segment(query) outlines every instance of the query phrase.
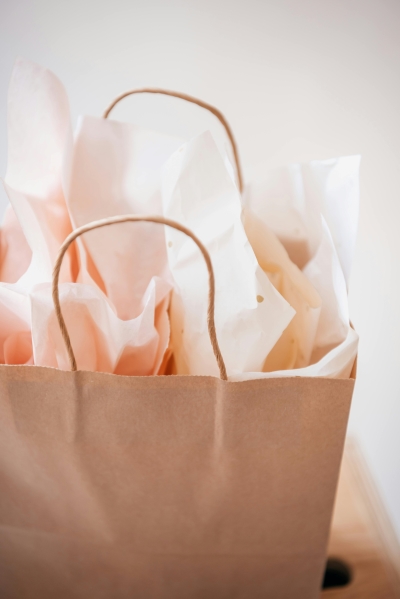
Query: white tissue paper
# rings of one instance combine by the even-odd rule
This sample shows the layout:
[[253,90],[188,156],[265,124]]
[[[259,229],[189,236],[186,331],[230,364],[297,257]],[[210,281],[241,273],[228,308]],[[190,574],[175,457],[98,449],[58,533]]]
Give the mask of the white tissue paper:
[[[116,184],[110,164],[108,172],[99,158],[107,157],[107,149],[99,145],[92,160],[98,169],[86,172],[86,179],[80,180],[75,149],[81,147],[73,142],[70,122],[68,102],[63,86],[51,72],[28,61],[19,61],[14,69],[9,94],[9,161],[4,185],[13,209],[8,210],[2,232],[1,253],[0,314],[1,333],[0,358],[5,363],[32,363],[69,369],[66,350],[62,342],[51,296],[52,271],[60,246],[72,229],[70,214],[64,198],[74,190],[85,196],[80,184],[86,185],[86,191],[99,180],[106,188],[105,193]],[[157,374],[163,371],[169,340],[169,325],[168,310],[171,282],[156,275],[166,269],[165,243],[156,254],[158,268],[144,249],[136,260],[141,268],[137,273],[130,255],[118,253],[118,248],[106,243],[108,237],[103,234],[103,255],[107,267],[109,263],[123,262],[126,273],[131,268],[130,288],[126,295],[126,305],[121,307],[118,303],[119,294],[124,293],[125,278],[119,278],[121,289],[107,287],[95,267],[95,256],[91,256],[83,243],[74,244],[64,258],[59,285],[61,304],[78,362],[78,367],[129,375],[140,374]],[[145,248],[151,248],[155,238],[153,229],[140,239]],[[110,213],[120,208],[113,205],[119,193],[108,195]],[[97,198],[91,194],[82,203],[82,210]],[[10,283],[10,272],[15,264],[18,279]],[[130,188],[135,187],[120,174],[120,183]],[[84,163],[83,168],[90,166],[90,155]],[[114,236],[118,238],[118,225],[114,225]],[[125,150],[126,161],[130,162],[129,153]],[[11,253],[12,247],[17,250],[17,256]],[[164,235],[160,226],[157,234]]]
[[292,260],[303,272],[321,299],[321,309],[309,365],[294,369],[290,368],[273,372],[245,374],[236,379],[278,376],[302,376],[349,377],[358,349],[358,335],[350,326],[348,310],[347,288],[355,247],[358,216],[359,187],[358,180],[360,156],[351,156],[321,161],[313,161],[307,164],[294,164],[269,171],[264,177],[252,182],[247,186],[243,202],[244,206],[243,215],[245,224],[254,215],[274,231]]
[[[2,263],[2,281],[0,285],[1,362],[6,363],[30,363],[34,361],[31,337],[31,316],[30,295],[35,285],[51,280],[52,268],[61,243],[71,230],[70,219],[62,196],[61,175],[64,151],[72,135],[70,128],[68,101],[64,90],[57,78],[45,69],[26,61],[18,61],[13,72],[8,95],[8,163],[4,187],[12,205],[7,211],[2,233],[7,232],[15,253],[7,252]],[[66,258],[61,276],[65,280],[71,277],[71,251]],[[18,262],[17,271],[10,281],[10,271],[13,266],[9,261]]]
[[[209,133],[205,133],[180,148],[167,162],[163,176],[163,207],[165,216],[178,220],[193,230],[209,250],[214,268],[216,281],[216,327],[219,342],[230,380],[279,376],[320,376],[349,377],[357,351],[358,337],[349,324],[347,285],[355,243],[358,208],[358,177],[359,157],[343,158],[304,165],[293,165],[268,173],[264,179],[248,186],[244,194],[242,215],[239,195],[230,170],[226,168],[227,157],[220,155]],[[175,231],[167,231],[169,265],[175,282],[175,289],[170,312],[176,374],[217,374],[206,325],[207,297],[207,274],[195,245]]]
[[[278,293],[259,265],[245,233],[241,218],[241,204],[239,191],[229,173],[210,133],[206,132],[181,147],[166,163],[163,174],[163,207],[165,216],[180,222],[193,231],[209,250],[214,270],[216,286],[215,319],[219,344],[229,375],[252,371],[260,371],[267,356],[295,314],[288,302]],[[177,287],[170,310],[172,343],[177,374],[218,375],[218,370],[209,339],[207,327],[208,278],[203,258],[193,241],[169,228],[166,232],[169,265]]]
[[[66,350],[62,341],[51,296],[52,271],[59,248],[72,229],[98,219],[125,214],[162,214],[189,227],[208,248],[214,268],[216,285],[215,318],[218,339],[230,380],[284,376],[349,377],[357,351],[358,337],[349,324],[347,291],[357,229],[359,156],[291,165],[273,170],[247,184],[242,199],[237,189],[235,174],[226,152],[220,153],[209,131],[182,145],[183,140],[136,126],[92,117],[81,117],[73,139],[67,97],[61,82],[49,71],[27,61],[18,61],[10,83],[8,119],[9,157],[4,186],[11,203],[4,218],[0,241],[0,361],[69,368]],[[207,330],[208,276],[203,259],[194,242],[175,230],[148,223],[125,223],[87,233],[72,246],[65,257],[60,278],[60,301],[80,368],[132,375],[172,373],[219,375]]]

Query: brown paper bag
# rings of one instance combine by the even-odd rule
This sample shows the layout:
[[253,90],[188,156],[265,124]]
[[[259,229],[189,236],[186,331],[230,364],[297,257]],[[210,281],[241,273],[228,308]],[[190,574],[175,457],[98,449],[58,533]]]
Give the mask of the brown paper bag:
[[[354,380],[296,377],[263,379],[229,383],[214,328],[214,281],[210,258],[199,240],[181,225],[160,217],[126,216],[104,220],[73,231],[62,246],[56,265],[53,286],[55,309],[71,363],[72,372],[33,366],[0,366],[0,596],[4,599],[46,598],[231,599],[317,599],[324,570],[326,547]],[[192,236],[204,256],[209,273],[209,331],[221,378],[194,376],[165,376],[131,377],[78,371],[57,295],[60,264],[69,244],[84,231],[127,220],[164,223]]]

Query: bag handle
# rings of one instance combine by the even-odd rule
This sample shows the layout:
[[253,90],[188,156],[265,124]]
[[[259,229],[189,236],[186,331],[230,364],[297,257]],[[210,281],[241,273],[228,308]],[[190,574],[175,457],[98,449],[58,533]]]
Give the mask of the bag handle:
[[226,367],[219,346],[216,333],[214,311],[215,313],[215,281],[213,269],[210,256],[206,248],[193,232],[176,221],[159,216],[148,215],[144,216],[136,215],[123,215],[104,219],[92,222],[76,229],[65,239],[59,251],[53,271],[52,290],[52,294],[56,315],[60,329],[67,351],[70,363],[71,371],[77,371],[77,365],[70,338],[62,312],[59,297],[59,276],[62,263],[64,256],[72,242],[83,234],[89,231],[110,225],[128,222],[148,222],[166,225],[179,231],[185,234],[193,240],[201,252],[207,267],[209,278],[209,286],[207,320],[208,330],[213,352],[217,362],[221,380],[227,380]]
[[222,112],[213,106],[199,99],[184,93],[166,90],[161,88],[157,88],[145,87],[147,88],[134,89],[126,92],[118,96],[108,107],[103,114],[103,118],[106,119],[114,107],[124,98],[131,95],[144,93],[159,94],[178,98],[197,105],[207,110],[217,117],[225,129],[225,130],[230,141],[234,157],[237,175],[239,189],[242,194],[243,190],[243,179],[242,172],[237,145],[232,132],[231,128]]

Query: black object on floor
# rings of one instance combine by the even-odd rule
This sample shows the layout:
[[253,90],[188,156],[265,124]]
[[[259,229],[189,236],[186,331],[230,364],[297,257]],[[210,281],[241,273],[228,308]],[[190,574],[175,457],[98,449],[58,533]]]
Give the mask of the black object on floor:
[[352,578],[351,571],[349,567],[345,562],[335,559],[330,558],[327,562],[323,583],[322,587],[323,589],[346,586],[350,583]]

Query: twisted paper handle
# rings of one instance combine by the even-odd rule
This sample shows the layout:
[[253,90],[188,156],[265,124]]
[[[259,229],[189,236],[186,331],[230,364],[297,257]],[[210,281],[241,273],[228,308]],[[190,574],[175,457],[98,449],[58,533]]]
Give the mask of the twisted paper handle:
[[202,254],[207,267],[209,278],[208,308],[207,317],[208,330],[213,352],[217,361],[221,380],[227,380],[227,376],[225,364],[220,350],[216,334],[214,313],[215,311],[215,283],[214,274],[210,257],[208,251],[194,233],[182,225],[175,221],[158,216],[153,216],[126,215],[113,217],[92,222],[75,230],[66,238],[59,251],[53,272],[52,291],[52,295],[57,319],[70,361],[71,371],[76,371],[77,367],[76,360],[71,343],[70,337],[62,314],[59,296],[59,276],[62,263],[64,256],[72,242],[81,235],[92,230],[114,224],[129,222],[149,222],[166,225],[179,231],[190,237],[198,247]]
[[232,132],[231,128],[223,114],[215,107],[199,99],[183,93],[157,88],[141,88],[128,91],[118,96],[109,106],[104,113],[102,117],[106,119],[116,104],[126,97],[131,95],[144,93],[159,94],[165,95],[182,99],[189,102],[197,105],[207,110],[217,117],[225,129],[225,130],[230,141],[234,157],[237,175],[239,189],[242,194],[243,190],[243,180],[241,167],[237,145]]

